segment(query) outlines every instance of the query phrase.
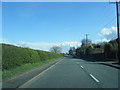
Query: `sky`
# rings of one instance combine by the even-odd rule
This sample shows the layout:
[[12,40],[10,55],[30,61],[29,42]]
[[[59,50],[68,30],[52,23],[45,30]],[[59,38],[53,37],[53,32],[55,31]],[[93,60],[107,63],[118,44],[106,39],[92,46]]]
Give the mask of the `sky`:
[[116,9],[115,4],[111,4],[108,2],[3,2],[2,5],[2,39],[0,39],[1,42],[20,46],[33,48],[34,49],[38,49],[42,50],[49,51],[52,46],[56,45],[61,47],[62,48],[62,52],[66,52],[70,49],[68,48],[73,46],[78,47],[81,45],[81,40],[85,38],[85,34],[89,34],[88,38],[94,43],[96,43],[104,41],[108,41],[112,39],[116,38],[117,29],[116,28]]

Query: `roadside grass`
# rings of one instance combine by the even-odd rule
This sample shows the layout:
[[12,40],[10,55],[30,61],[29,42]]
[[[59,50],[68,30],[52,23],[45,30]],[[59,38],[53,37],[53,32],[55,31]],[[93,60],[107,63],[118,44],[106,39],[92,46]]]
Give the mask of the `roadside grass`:
[[31,64],[31,63],[26,64],[19,66],[18,67],[7,70],[3,70],[2,74],[2,78],[3,80],[7,80],[11,78],[21,74],[28,71],[38,67],[40,67],[44,65],[54,61],[62,58],[63,57],[59,57],[59,58],[50,59],[43,61]]

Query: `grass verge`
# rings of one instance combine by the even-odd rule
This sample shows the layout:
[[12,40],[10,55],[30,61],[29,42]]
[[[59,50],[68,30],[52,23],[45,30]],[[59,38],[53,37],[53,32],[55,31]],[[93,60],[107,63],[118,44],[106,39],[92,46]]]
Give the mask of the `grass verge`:
[[8,70],[4,70],[2,73],[2,79],[4,80],[8,80],[8,79],[21,74],[32,69],[43,66],[44,65],[54,61],[62,58],[63,57],[58,57],[60,58],[56,58],[47,60],[41,62],[30,64],[32,63],[22,65],[15,68],[10,69]]

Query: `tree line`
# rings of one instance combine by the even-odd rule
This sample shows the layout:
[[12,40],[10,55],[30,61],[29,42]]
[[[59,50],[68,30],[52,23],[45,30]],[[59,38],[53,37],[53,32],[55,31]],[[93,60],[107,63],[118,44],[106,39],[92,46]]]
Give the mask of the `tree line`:
[[95,44],[94,43],[93,44],[91,40],[87,40],[87,43],[85,39],[84,38],[81,42],[82,44],[81,46],[77,48],[73,47],[70,48],[69,53],[69,54],[77,57],[78,58],[89,60],[96,61],[96,60],[99,61],[113,60],[117,60],[118,54],[117,55],[118,49],[117,39],[112,40],[108,42],[103,42]]

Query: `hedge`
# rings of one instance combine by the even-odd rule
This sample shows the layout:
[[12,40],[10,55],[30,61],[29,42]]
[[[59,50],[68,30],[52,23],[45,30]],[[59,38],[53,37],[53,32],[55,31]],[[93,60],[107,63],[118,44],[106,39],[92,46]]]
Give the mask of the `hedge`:
[[40,62],[51,59],[63,56],[63,54],[57,54],[49,52],[39,50],[35,50],[33,49],[20,47],[7,44],[2,44],[2,67],[3,71],[5,69],[9,69],[14,68],[21,65],[29,63],[33,64],[32,63]]

